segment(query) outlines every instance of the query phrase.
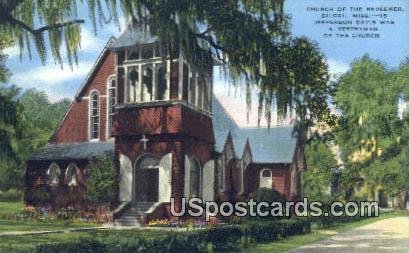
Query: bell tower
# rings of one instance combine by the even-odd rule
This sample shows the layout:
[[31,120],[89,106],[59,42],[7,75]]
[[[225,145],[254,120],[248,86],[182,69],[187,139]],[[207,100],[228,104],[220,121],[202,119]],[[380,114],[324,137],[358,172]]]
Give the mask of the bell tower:
[[[213,87],[212,78],[212,68],[200,71],[183,57],[181,50],[176,50],[170,54],[167,49],[162,47],[158,37],[151,33],[149,25],[145,24],[130,24],[124,32],[113,44],[111,48],[116,54],[117,62],[117,100],[115,120],[112,132],[115,139],[117,156],[126,156],[132,166],[132,195],[138,195],[135,178],[135,173],[139,158],[147,154],[158,161],[166,156],[170,156],[170,170],[167,176],[161,176],[159,169],[159,202],[170,202],[170,196],[179,199],[189,193],[190,173],[185,173],[193,158],[197,161],[202,169],[206,163],[213,159],[214,147],[214,139],[211,112],[212,91]],[[168,192],[161,192],[163,182],[169,182],[170,188]],[[200,173],[197,184],[202,184],[201,178],[204,173]],[[128,201],[135,201],[135,197],[131,197]]]

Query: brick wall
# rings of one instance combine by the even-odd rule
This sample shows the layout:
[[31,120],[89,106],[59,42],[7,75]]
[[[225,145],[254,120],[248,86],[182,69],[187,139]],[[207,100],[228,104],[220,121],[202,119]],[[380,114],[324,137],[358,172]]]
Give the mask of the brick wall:
[[96,90],[99,92],[100,124],[100,141],[104,141],[108,138],[106,137],[107,129],[107,83],[110,76],[116,73],[115,66],[115,57],[114,53],[107,51],[97,64],[95,70],[91,74],[85,87],[80,93],[78,99],[74,100],[62,123],[55,132],[50,140],[51,143],[59,143],[82,142],[89,141],[89,96],[91,91]]
[[271,169],[272,174],[272,186],[274,189],[288,197],[289,197],[289,193],[290,175],[289,173],[290,169],[288,165],[280,164],[261,165],[259,164],[251,164],[245,169],[243,178],[244,184],[244,189],[245,193],[250,194],[254,193],[259,187],[260,183],[260,171],[265,168]]

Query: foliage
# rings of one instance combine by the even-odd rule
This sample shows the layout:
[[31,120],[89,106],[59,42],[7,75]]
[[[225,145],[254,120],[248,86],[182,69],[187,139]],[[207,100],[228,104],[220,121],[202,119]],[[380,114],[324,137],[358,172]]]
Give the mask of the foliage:
[[95,252],[95,251],[108,253],[115,252],[193,252],[208,252],[209,248],[208,245],[212,245],[215,250],[229,250],[239,248],[242,240],[255,243],[262,242],[270,242],[275,241],[279,238],[301,234],[309,233],[311,225],[309,221],[305,219],[292,219],[278,222],[262,223],[254,223],[237,226],[224,226],[207,229],[202,229],[180,232],[160,230],[136,230],[108,231],[94,232],[91,237],[77,240],[71,242],[55,243],[49,243],[37,246],[37,252],[78,252]]
[[321,201],[326,198],[329,198],[329,195],[325,193],[331,185],[332,177],[334,173],[334,169],[337,167],[337,163],[331,150],[328,144],[319,140],[315,140],[311,142],[306,146],[307,171],[302,174],[302,179],[303,195],[308,198],[313,201]]
[[[35,44],[40,59],[45,63],[47,56],[46,44],[50,45],[51,52],[56,62],[62,64],[62,57],[60,51],[64,41],[68,61],[71,65],[73,60],[77,61],[77,52],[80,46],[80,29],[79,24],[85,21],[76,18],[76,1],[48,1],[26,0],[5,0],[0,3],[0,32],[1,36],[10,38],[19,46],[21,50],[26,49],[31,58],[31,43]],[[48,40],[45,39],[47,34]]]
[[25,197],[26,200],[27,198],[27,202],[36,204],[36,205],[48,202],[50,199],[50,195],[49,191],[46,186],[41,186],[43,187],[36,188],[32,188],[27,190]]
[[382,190],[392,197],[402,193],[406,195],[405,193],[409,186],[407,183],[409,178],[408,159],[406,148],[409,140],[407,117],[405,113],[401,119],[398,112],[399,101],[403,97],[407,97],[408,63],[403,63],[399,70],[389,71],[383,63],[373,60],[367,55],[356,61],[351,65],[351,70],[340,78],[334,100],[342,115],[335,135],[336,140],[342,151],[342,158],[346,167],[341,176],[341,181],[345,190],[344,196],[349,199],[362,184],[370,197],[374,192]]
[[21,191],[13,189],[11,189],[9,190],[4,192],[0,192],[0,202],[10,202],[21,201],[23,193]]
[[[396,141],[399,136],[398,106],[399,90],[399,83],[395,82],[393,75],[386,68],[382,63],[371,59],[367,54],[362,58],[352,63],[350,71],[340,77],[334,99],[336,104],[342,115],[337,135],[337,139],[342,148],[342,154],[345,161],[355,161],[362,162],[367,158],[371,158],[378,155],[378,153]],[[357,155],[356,151],[362,152]]]
[[91,201],[96,204],[102,204],[109,203],[115,200],[116,196],[117,180],[115,176],[115,170],[112,161],[110,157],[99,157],[92,162],[90,169],[90,176],[87,182],[88,195]]
[[[113,22],[119,26],[119,13],[129,20],[131,25],[151,25],[151,31],[159,37],[163,48],[170,52],[180,46],[185,57],[188,61],[196,64],[200,70],[212,67],[216,58],[223,66],[223,73],[234,79],[233,84],[242,83],[246,85],[248,110],[251,103],[251,88],[255,85],[259,87],[259,115],[265,114],[270,123],[274,108],[281,118],[294,110],[299,121],[298,128],[301,140],[306,140],[308,127],[317,119],[332,124],[333,119],[328,110],[327,101],[329,90],[328,66],[317,45],[305,38],[291,38],[289,31],[289,19],[284,12],[285,0],[262,2],[244,0],[228,1],[188,1],[172,0],[168,1],[90,0],[86,3],[96,32],[98,24]],[[10,37],[22,48],[30,49],[30,45],[33,41],[42,60],[45,61],[47,51],[45,45],[49,44],[54,60],[62,65],[61,48],[64,41],[69,63],[77,59],[77,51],[80,45],[80,25],[85,20],[77,18],[77,0],[55,1],[51,4],[33,0],[23,0],[15,1],[7,0],[0,4],[2,15],[0,31]],[[45,35],[48,35],[48,43],[45,43]]]
[[4,99],[0,99],[1,106],[0,107],[0,132],[1,146],[0,151],[2,159],[0,159],[0,172],[2,176],[0,179],[0,190],[6,190],[14,188],[21,188],[23,184],[23,180],[25,172],[25,166],[24,161],[39,148],[46,144],[68,108],[70,103],[68,100],[63,100],[53,103],[49,102],[48,98],[45,93],[32,89],[20,94],[20,90],[14,86],[7,86],[0,84],[0,95]]
[[270,202],[268,203],[275,202],[283,202],[287,199],[286,198],[285,196],[274,189],[264,188],[260,188],[254,193],[254,197],[253,198],[255,202]]

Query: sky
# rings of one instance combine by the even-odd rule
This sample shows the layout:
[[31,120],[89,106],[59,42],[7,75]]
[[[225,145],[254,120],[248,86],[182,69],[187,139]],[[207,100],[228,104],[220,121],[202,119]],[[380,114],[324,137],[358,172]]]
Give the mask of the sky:
[[[286,0],[285,12],[291,16],[291,31],[294,36],[305,36],[316,42],[327,59],[332,74],[340,74],[347,71],[351,62],[367,53],[373,58],[380,60],[392,68],[396,68],[409,54],[409,1],[403,0]],[[113,24],[105,25],[95,33],[91,22],[88,17],[87,7],[79,5],[78,17],[87,19],[82,29],[81,49],[79,53],[79,64],[71,69],[67,63],[62,67],[55,63],[50,53],[46,65],[42,65],[35,52],[31,61],[25,54],[21,61],[18,47],[12,47],[5,50],[9,57],[5,63],[12,73],[11,82],[25,89],[35,88],[46,92],[51,101],[57,101],[63,98],[68,98],[72,99],[84,80],[110,36],[119,37],[120,31]],[[323,34],[333,25],[315,25],[315,21],[319,19],[324,12],[308,11],[308,8],[346,8],[344,12],[337,12],[349,17],[353,15],[349,7],[396,7],[402,7],[403,12],[387,12],[388,18],[395,21],[395,25],[385,25],[379,27],[380,39],[334,38],[324,38]],[[216,96],[220,99],[231,115],[239,125],[255,126],[257,122],[257,115],[256,102],[251,105],[250,121],[247,122],[246,118],[242,112],[245,112],[245,92],[240,88],[231,88],[228,81],[221,76],[219,70],[214,70],[214,89]],[[253,97],[255,102],[257,91],[254,91]],[[121,23],[123,28],[125,23],[122,18]],[[266,125],[263,120],[262,125]]]

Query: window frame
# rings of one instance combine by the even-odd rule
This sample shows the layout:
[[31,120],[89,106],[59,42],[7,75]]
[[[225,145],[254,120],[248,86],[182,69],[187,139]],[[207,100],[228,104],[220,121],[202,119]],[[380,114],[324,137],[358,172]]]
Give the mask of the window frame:
[[[47,172],[48,180],[48,184],[52,186],[58,186],[60,184],[61,170],[58,164],[54,162],[48,167]],[[57,175],[58,173],[57,180],[58,181],[51,180],[50,177],[51,169],[57,169]]]
[[[65,173],[66,181],[67,185],[71,187],[77,186],[78,184],[78,168],[76,164],[72,162],[68,165]],[[69,177],[69,172],[72,170],[74,170],[74,174]]]
[[[107,100],[106,113],[107,117],[106,122],[106,139],[112,139],[111,134],[112,127],[113,123],[113,116],[115,115],[115,111],[113,114],[111,111],[112,107],[111,102],[111,95],[110,91],[114,89],[114,98],[115,96],[114,107],[116,111],[117,99],[118,99],[117,94],[118,96],[117,90],[118,84],[117,80],[116,75],[111,75],[107,80],[107,97],[106,102]],[[115,87],[112,87],[112,81],[115,81]]]
[[[263,188],[272,189],[273,189],[273,174],[271,169],[269,168],[262,168],[264,169],[260,170],[259,179],[259,189]],[[266,184],[266,182],[264,180],[269,180],[269,187],[265,187],[264,184]],[[267,171],[269,172],[269,176],[264,176],[264,172],[265,172]],[[269,179],[266,179],[267,178]],[[262,182],[263,181],[263,184]]]
[[[100,108],[101,110],[100,101],[100,94],[98,90],[92,90],[89,94],[89,111],[88,124],[89,132],[88,130],[89,140],[92,141],[99,141],[100,139],[101,127],[100,116]],[[95,116],[92,115],[92,110],[94,109],[92,105],[93,101],[93,95],[96,94],[97,96],[97,115]],[[97,132],[97,138],[93,138],[93,127],[94,121],[93,123],[93,118],[97,118],[97,123],[98,127]]]

